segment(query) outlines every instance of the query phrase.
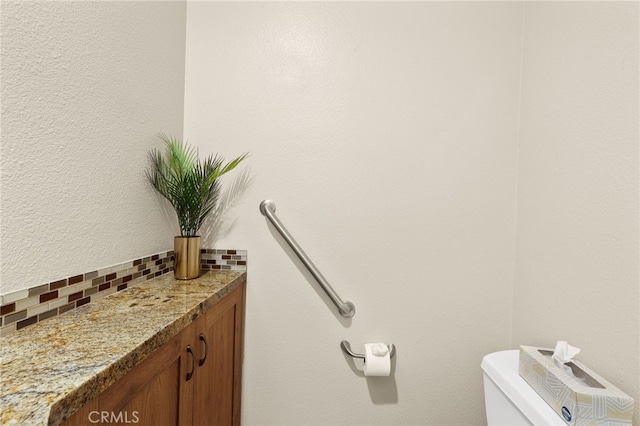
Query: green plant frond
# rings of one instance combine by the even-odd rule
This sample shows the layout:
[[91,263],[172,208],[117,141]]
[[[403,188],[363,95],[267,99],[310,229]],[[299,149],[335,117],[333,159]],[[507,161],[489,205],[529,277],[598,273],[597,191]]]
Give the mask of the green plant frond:
[[247,157],[246,153],[223,165],[223,159],[217,155],[208,156],[203,162],[199,160],[197,150],[185,143],[169,135],[160,132],[159,137],[165,144],[165,151],[164,156],[159,150],[155,149],[149,152],[150,169],[146,171],[146,177],[154,188],[171,203],[176,212],[182,236],[195,236],[209,214],[214,211],[219,199],[220,189],[219,177],[232,170]]
[[220,190],[220,182],[215,180],[211,181],[211,177],[208,178],[199,189],[199,193],[200,203],[197,221],[199,229],[206,218],[214,208],[218,201]]
[[152,166],[151,170],[147,170],[147,178],[158,192],[170,201],[171,201],[169,183],[170,181],[168,168],[162,157],[161,153],[157,150],[154,150],[149,153],[150,162]]
[[167,170],[178,179],[194,167],[195,164],[198,160],[198,153],[194,148],[170,135],[169,135],[160,132],[159,137],[165,144]]
[[248,155],[248,153],[245,153],[231,161],[224,166],[219,172],[218,176],[221,176],[237,167]]

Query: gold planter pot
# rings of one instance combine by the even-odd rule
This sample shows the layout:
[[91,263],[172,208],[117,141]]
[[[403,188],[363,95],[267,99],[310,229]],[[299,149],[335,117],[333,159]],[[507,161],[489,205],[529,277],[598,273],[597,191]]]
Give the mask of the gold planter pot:
[[201,237],[186,237],[176,236],[174,239],[174,251],[175,257],[174,270],[175,278],[181,280],[187,280],[196,278],[200,276],[201,268],[200,264],[201,254]]

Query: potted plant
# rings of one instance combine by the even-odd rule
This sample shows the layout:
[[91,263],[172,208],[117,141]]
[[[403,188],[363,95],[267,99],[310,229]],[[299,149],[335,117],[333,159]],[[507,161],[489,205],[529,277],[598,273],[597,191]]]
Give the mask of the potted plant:
[[223,159],[216,154],[208,157],[202,162],[199,158],[197,150],[176,138],[161,133],[159,137],[165,144],[164,155],[158,148],[149,152],[150,168],[146,173],[148,180],[157,191],[170,202],[176,212],[181,234],[174,238],[174,269],[175,277],[180,280],[197,278],[200,274],[200,261],[201,239],[197,234],[208,215],[214,210],[220,194],[220,184],[217,178],[234,169],[248,154],[244,154],[225,164]]

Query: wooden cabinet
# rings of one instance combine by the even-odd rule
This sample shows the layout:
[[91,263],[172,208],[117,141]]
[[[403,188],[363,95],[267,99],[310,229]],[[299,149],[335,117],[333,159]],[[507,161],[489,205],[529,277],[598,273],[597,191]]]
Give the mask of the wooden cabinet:
[[230,426],[240,426],[240,396],[243,338],[245,285],[241,284],[181,332],[155,351],[117,382],[64,422],[64,425],[114,424],[161,426],[165,425]]
[[197,363],[197,372],[194,376],[193,425],[240,425],[240,409],[241,369],[243,346],[243,330],[244,304],[239,302],[239,297],[227,297],[195,322],[196,337],[199,343],[199,353],[203,354]]
[[193,388],[186,380],[186,376],[191,369],[191,365],[195,355],[190,344],[189,336],[190,326],[153,353],[144,361],[98,397],[99,414],[94,413],[91,421],[95,421],[99,417],[118,424],[135,423],[142,425],[170,425],[187,424],[190,415],[188,402],[193,398]]

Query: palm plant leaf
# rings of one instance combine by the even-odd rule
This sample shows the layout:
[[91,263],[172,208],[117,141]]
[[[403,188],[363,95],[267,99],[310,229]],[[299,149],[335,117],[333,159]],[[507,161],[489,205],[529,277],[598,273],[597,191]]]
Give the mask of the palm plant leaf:
[[146,173],[148,180],[157,191],[170,202],[176,212],[182,236],[195,236],[209,214],[214,210],[219,198],[220,188],[219,177],[232,170],[247,157],[246,153],[225,164],[222,158],[217,155],[208,157],[202,162],[198,157],[197,150],[173,137],[163,134],[158,135],[165,144],[165,156],[157,148],[149,152],[150,168]]

